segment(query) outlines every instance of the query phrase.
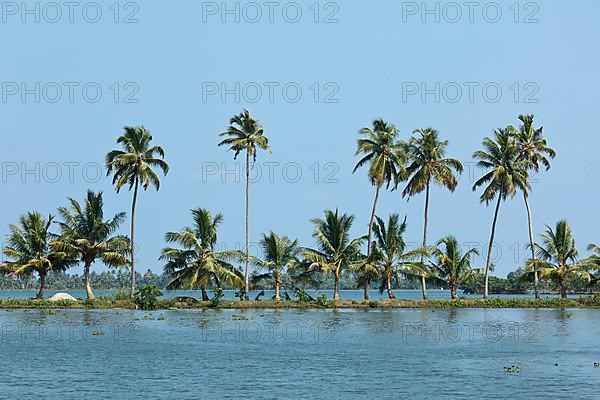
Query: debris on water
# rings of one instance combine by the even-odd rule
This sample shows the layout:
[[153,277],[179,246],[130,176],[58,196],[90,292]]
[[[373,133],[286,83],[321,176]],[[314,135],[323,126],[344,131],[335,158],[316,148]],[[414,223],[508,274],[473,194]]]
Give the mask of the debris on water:
[[94,336],[103,336],[105,332],[101,331],[93,330],[95,331],[92,331],[91,335]]
[[518,366],[513,365],[509,367],[504,367],[504,372],[507,373],[519,373],[520,371],[520,367]]
[[600,362],[594,362],[594,368],[600,368]]
[[233,314],[232,317],[233,320],[248,320],[248,318],[242,315],[238,314]]

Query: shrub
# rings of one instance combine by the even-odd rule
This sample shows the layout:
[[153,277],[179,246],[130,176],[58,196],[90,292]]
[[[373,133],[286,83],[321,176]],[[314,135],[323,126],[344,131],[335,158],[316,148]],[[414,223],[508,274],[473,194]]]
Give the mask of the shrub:
[[145,285],[140,287],[136,293],[135,298],[135,304],[143,310],[152,310],[156,309],[158,302],[158,297],[162,296],[163,294],[157,287],[156,285]]
[[302,289],[296,289],[295,293],[298,298],[298,301],[301,303],[307,303],[311,302],[311,298],[310,297],[306,291]]
[[211,300],[211,306],[214,307],[218,306],[224,296],[224,292],[222,288],[220,287],[216,287],[218,288],[213,289],[213,297]]
[[323,307],[327,307],[330,305],[330,301],[324,293],[323,295],[319,296],[316,301],[318,305],[319,305]]

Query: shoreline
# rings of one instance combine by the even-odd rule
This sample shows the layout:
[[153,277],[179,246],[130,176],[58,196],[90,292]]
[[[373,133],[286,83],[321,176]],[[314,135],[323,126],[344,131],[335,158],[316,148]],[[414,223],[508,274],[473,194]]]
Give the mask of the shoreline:
[[142,310],[131,301],[106,299],[50,302],[46,300],[20,300],[10,299],[0,300],[0,310],[53,309],[126,309],[144,311],[210,309],[232,309],[236,310],[249,309],[365,309],[369,308],[378,309],[446,309],[469,308],[600,308],[600,296],[572,299],[548,298],[539,300],[531,299],[514,299],[498,298],[476,299],[438,300],[363,300],[346,300],[336,301],[330,300],[318,302],[278,301],[269,300],[257,301],[221,301],[216,306],[209,302],[190,303],[171,300],[159,300],[155,309]]

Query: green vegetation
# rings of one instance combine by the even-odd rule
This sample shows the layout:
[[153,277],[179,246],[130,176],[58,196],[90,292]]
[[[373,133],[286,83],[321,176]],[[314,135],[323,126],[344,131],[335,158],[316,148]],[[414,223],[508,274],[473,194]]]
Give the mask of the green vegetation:
[[[125,186],[132,192],[130,237],[116,233],[127,216],[123,211],[106,220],[102,194],[89,190],[83,203],[68,197],[68,206],[58,208],[59,222],[34,211],[23,214],[18,225],[11,225],[3,253],[7,260],[0,265],[0,288],[19,289],[38,287],[37,301],[4,300],[1,305],[44,306],[44,289],[86,288],[87,301],[73,303],[55,302],[52,307],[137,307],[180,307],[179,303],[189,307],[249,307],[248,290],[275,289],[274,299],[264,300],[257,296],[260,306],[378,307],[565,306],[596,306],[597,298],[566,299],[567,292],[590,293],[599,286],[600,246],[588,245],[589,257],[580,259],[573,234],[566,220],[559,221],[554,229],[548,226],[539,243],[534,242],[531,211],[528,197],[531,189],[530,175],[544,167],[547,171],[556,153],[548,144],[541,128],[534,127],[534,115],[519,115],[521,126],[494,130],[494,136],[483,140],[483,148],[472,155],[485,174],[474,183],[473,190],[481,189],[480,202],[496,202],[484,268],[472,268],[473,250],[462,252],[455,237],[449,236],[439,239],[434,246],[427,246],[431,183],[455,191],[464,166],[459,160],[445,157],[449,145],[434,128],[418,129],[406,140],[401,140],[396,125],[380,119],[374,120],[372,128],[361,128],[356,151],[360,158],[353,171],[368,166],[368,180],[376,190],[365,235],[354,238],[349,235],[356,216],[331,209],[324,211],[324,217],[312,219],[314,246],[301,246],[296,239],[275,233],[261,234],[262,257],[251,257],[249,253],[250,170],[259,150],[272,151],[262,125],[246,109],[229,120],[230,125],[220,136],[219,146],[226,146],[234,152],[234,160],[242,151],[246,157],[246,195],[245,252],[217,248],[218,230],[224,217],[202,208],[192,209],[193,224],[179,231],[166,233],[165,240],[170,247],[165,247],[158,258],[165,263],[162,276],[148,271],[142,275],[135,268],[135,214],[139,189],[160,188],[158,169],[166,176],[169,171],[163,148],[152,144],[153,137],[145,127],[126,127],[116,142],[122,149],[109,151],[105,158],[106,168],[117,193]],[[531,258],[505,279],[492,276],[492,251],[501,203],[519,192],[523,193],[528,219]],[[401,196],[410,198],[425,191],[422,247],[410,248],[405,241],[408,223],[395,212],[385,217],[376,214],[381,188],[396,190],[401,182],[407,182]],[[533,286],[536,300],[541,292],[558,291],[565,302],[545,299],[530,303],[521,299],[489,299],[489,302],[457,299],[460,287],[467,293],[483,293],[484,300],[492,293],[527,293]],[[152,288],[200,290],[200,304],[189,298],[145,302],[145,297]],[[359,287],[364,290],[364,299],[368,301],[368,287],[376,283],[381,293],[386,290],[389,300],[370,302],[340,301],[340,289]],[[393,289],[412,288],[421,287],[424,302],[396,301]],[[427,286],[449,288],[452,301],[427,301]],[[332,301],[322,296],[315,300],[307,294],[307,288],[332,288],[334,292]],[[223,287],[238,290],[240,302],[223,301]],[[115,296],[95,299],[92,286],[96,289],[120,289]],[[91,270],[97,260],[112,268],[99,274]],[[66,274],[70,267],[83,265],[83,276]],[[296,293],[299,302],[291,302],[289,292]],[[56,234],[52,229],[55,222],[61,230]],[[212,301],[207,292],[212,288],[215,292]],[[143,286],[135,292],[136,280]],[[129,297],[122,291],[129,286]],[[257,271],[249,271],[251,262]],[[117,268],[129,266],[126,272]],[[245,261],[244,271],[239,265]]]
[[135,295],[135,303],[140,309],[145,310],[153,310],[157,308],[158,304],[158,298],[164,295],[155,285],[144,285],[139,288]]

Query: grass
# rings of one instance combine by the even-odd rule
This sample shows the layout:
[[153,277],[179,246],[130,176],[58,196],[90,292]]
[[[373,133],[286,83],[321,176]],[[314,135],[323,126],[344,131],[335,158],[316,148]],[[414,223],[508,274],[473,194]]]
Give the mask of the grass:
[[[444,300],[372,300],[368,301],[354,300],[306,302],[265,300],[261,301],[221,301],[216,307],[210,302],[203,302],[196,304],[178,302],[171,299],[159,300],[157,310],[167,310],[212,308],[227,309],[285,309],[289,308],[302,309],[363,308],[424,308],[428,309],[469,308],[600,308],[600,294],[593,296],[587,296],[574,299],[547,298],[538,300],[518,298],[513,299],[507,298]],[[0,300],[0,309],[136,309],[136,305],[128,299],[107,297],[101,297],[94,300],[90,300],[50,302],[46,300],[34,300],[28,299],[22,300],[10,299]]]

